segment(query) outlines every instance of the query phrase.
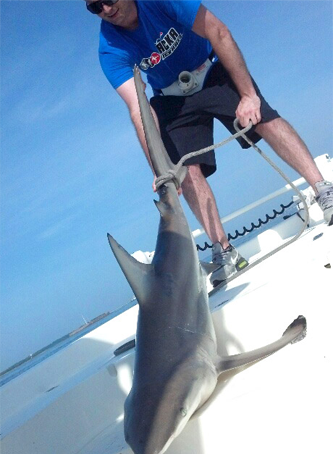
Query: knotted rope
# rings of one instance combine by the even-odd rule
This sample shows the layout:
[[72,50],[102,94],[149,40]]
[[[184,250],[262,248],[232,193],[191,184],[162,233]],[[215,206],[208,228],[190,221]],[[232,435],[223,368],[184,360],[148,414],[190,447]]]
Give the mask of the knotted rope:
[[248,126],[239,131],[237,118],[234,123],[234,127],[237,132],[220,142],[212,145],[187,154],[182,157],[175,166],[173,170],[169,169],[166,173],[160,176],[156,179],[155,184],[157,190],[164,184],[172,180],[175,182],[177,189],[181,186],[180,179],[180,171],[185,161],[189,159],[203,154],[223,146],[231,141],[240,137],[246,138],[246,134],[252,126],[251,121]]
[[222,284],[213,289],[210,293],[210,295],[216,292],[219,288],[242,274],[289,245],[297,240],[302,234],[308,225],[309,221],[309,211],[304,196],[287,176],[263,153],[261,149],[245,135],[253,126],[251,120],[248,126],[240,130],[238,122],[236,118],[233,124],[236,133],[224,140],[211,146],[189,153],[182,157],[173,170],[170,170],[156,179],[155,185],[157,189],[167,182],[173,180],[178,188],[181,186],[180,179],[180,170],[186,160],[218,148],[239,137],[241,137],[270,164],[271,167],[279,173],[281,177],[285,180],[298,195],[303,203],[305,214],[305,218],[302,226],[297,234],[289,240],[250,264],[245,268],[229,278]]

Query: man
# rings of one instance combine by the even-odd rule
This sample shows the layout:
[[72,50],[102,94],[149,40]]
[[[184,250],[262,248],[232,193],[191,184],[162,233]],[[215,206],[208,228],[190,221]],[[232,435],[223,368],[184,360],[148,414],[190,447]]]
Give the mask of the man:
[[[291,126],[270,107],[251,78],[241,53],[226,26],[201,4],[200,0],[182,1],[86,0],[88,10],[102,18],[99,50],[101,66],[107,78],[127,105],[141,144],[149,161],[133,78],[133,67],[136,63],[146,74],[155,96],[151,100],[153,114],[157,117],[162,139],[171,158],[176,164],[183,155],[213,143],[213,118],[217,118],[234,134],[233,121],[236,116],[243,127],[252,122],[253,126],[248,135],[255,143],[263,137],[279,156],[302,175],[313,188],[317,196],[317,200],[323,211],[326,222],[333,225],[333,185],[323,179],[306,146]],[[214,196],[206,178],[217,170],[213,151],[196,158],[185,161],[189,171],[182,185],[183,195],[213,244],[213,261],[221,266],[212,274],[211,280],[214,286],[248,264],[229,243],[221,223]],[[238,139],[243,149],[249,146],[243,139]]]

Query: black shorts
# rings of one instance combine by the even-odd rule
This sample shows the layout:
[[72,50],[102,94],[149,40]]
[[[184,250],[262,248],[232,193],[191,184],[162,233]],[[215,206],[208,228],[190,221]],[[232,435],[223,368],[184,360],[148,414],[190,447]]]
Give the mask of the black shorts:
[[[238,92],[232,81],[220,62],[216,62],[208,75],[203,90],[190,96],[153,96],[150,101],[158,117],[159,121],[162,139],[172,161],[176,164],[183,155],[213,144],[213,121],[216,117],[232,134],[236,132],[233,127],[233,122],[235,118],[235,112],[240,100]],[[185,165],[200,164],[203,173],[206,178],[216,171],[216,163],[214,150],[200,156],[186,160]],[[278,112],[272,109],[261,94],[259,89],[253,80],[257,93],[261,100],[261,108],[262,122],[267,122],[279,117]],[[255,126],[246,134],[255,143],[261,139],[260,135],[255,132]],[[242,148],[249,148],[249,144],[242,138],[237,138]]]

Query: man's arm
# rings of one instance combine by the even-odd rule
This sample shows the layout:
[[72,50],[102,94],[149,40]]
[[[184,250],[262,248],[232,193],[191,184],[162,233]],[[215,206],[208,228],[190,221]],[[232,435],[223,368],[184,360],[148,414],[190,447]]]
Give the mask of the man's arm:
[[199,8],[192,30],[200,36],[209,40],[218,57],[230,75],[240,95],[241,100],[236,111],[236,115],[242,126],[247,126],[250,120],[255,124],[261,121],[260,106],[260,100],[255,91],[250,75],[248,71],[243,57],[238,47],[226,25],[224,24],[202,5]]

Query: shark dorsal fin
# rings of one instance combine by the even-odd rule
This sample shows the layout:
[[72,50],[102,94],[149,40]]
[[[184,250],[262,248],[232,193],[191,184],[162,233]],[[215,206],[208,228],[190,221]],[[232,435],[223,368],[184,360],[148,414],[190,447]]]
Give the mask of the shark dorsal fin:
[[132,289],[139,304],[143,304],[147,299],[147,289],[149,289],[148,281],[153,271],[153,265],[141,263],[133,257],[108,233],[108,240],[111,248],[128,282]]

